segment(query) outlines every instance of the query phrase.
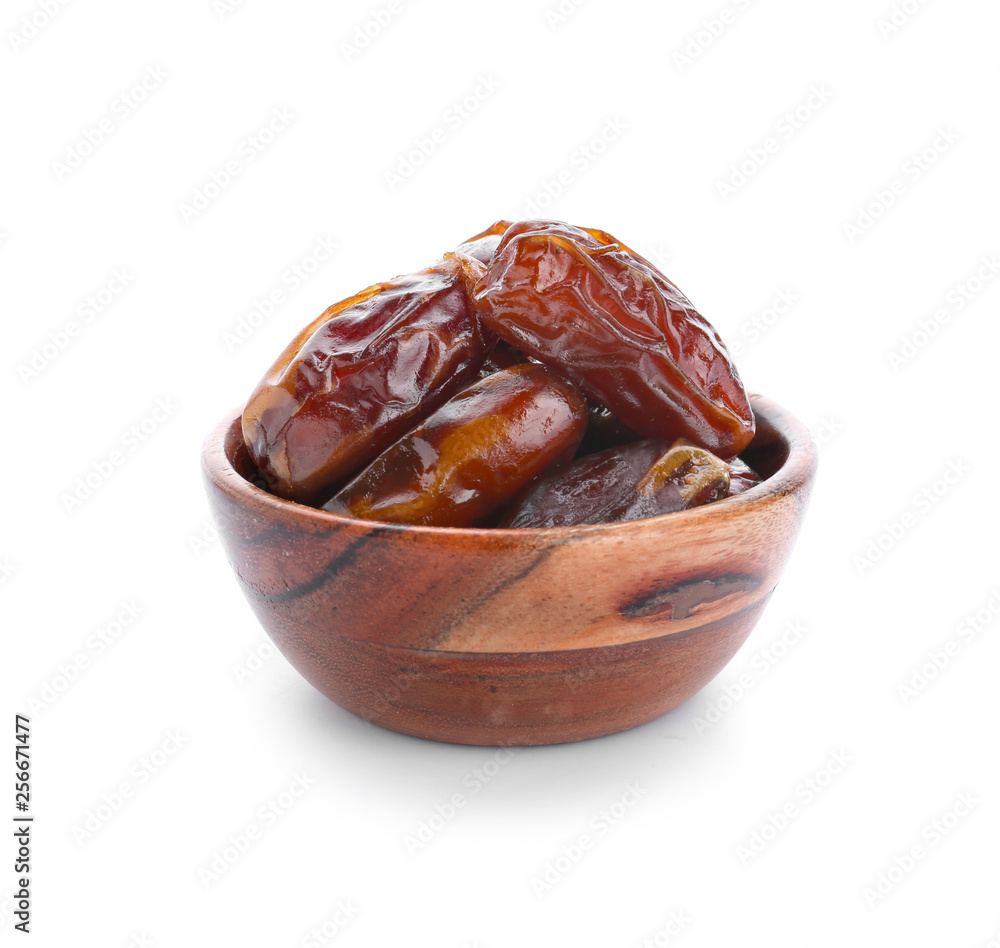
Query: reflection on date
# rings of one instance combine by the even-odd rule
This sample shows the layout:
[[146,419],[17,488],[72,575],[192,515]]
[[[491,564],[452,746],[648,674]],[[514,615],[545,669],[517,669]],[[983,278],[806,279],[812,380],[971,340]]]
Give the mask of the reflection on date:
[[252,393],[243,412],[244,441],[270,492],[351,517],[430,526],[553,527],[633,520],[686,510],[748,491],[762,480],[738,455],[754,436],[754,418],[745,389],[720,337],[683,294],[654,265],[606,232],[557,221],[499,221],[445,254],[429,268],[380,283],[330,307],[292,340]]

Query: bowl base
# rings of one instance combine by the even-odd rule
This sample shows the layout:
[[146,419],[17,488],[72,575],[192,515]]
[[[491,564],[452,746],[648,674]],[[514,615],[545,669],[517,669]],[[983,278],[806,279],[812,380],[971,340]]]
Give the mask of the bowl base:
[[[685,702],[711,681],[748,637],[767,604],[769,595],[741,612],[685,632],[613,646],[535,653],[471,653],[413,649],[332,636],[325,643],[322,665],[311,664],[309,680],[325,696],[362,719],[400,733],[443,742],[485,746],[528,746],[571,742],[613,734],[649,722]],[[294,642],[287,639],[276,644],[301,671],[305,663]]]

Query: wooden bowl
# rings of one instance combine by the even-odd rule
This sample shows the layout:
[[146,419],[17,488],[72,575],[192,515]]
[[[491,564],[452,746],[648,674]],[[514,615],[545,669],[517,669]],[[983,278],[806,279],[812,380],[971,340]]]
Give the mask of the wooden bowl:
[[254,469],[242,440],[239,412],[227,417],[207,438],[202,462],[213,514],[238,581],[265,630],[283,654],[311,684],[342,707],[388,729],[441,741],[485,745],[550,744],[607,735],[647,722],[691,698],[729,662],[761,616],[793,546],[806,506],[816,467],[816,448],[807,428],[773,402],[753,396],[758,435],[743,456],[767,480],[742,495],[696,509],[638,521],[580,527],[510,530],[409,527],[348,518],[280,499],[251,484]]

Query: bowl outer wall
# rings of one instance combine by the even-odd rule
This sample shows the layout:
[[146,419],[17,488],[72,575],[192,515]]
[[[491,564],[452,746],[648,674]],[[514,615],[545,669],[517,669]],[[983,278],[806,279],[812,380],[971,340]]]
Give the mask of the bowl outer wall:
[[745,642],[767,604],[767,597],[739,613],[688,632],[619,645],[547,652],[476,653],[413,649],[332,636],[324,643],[321,658],[295,651],[296,643],[286,643],[286,654],[312,686],[345,709],[370,722],[404,734],[446,742],[490,746],[546,745],[601,737],[649,722],[690,699],[714,678]]
[[[251,467],[240,437],[239,418],[227,418],[206,441],[204,464],[213,509],[228,556],[250,602],[272,640],[303,677],[328,698],[368,721],[408,735],[455,743],[496,746],[542,745],[600,737],[648,722],[688,700],[717,675],[745,641],[761,615],[789,553],[804,512],[816,465],[815,447],[807,429],[773,403],[755,397],[759,433],[746,456],[769,480],[745,494],[690,512],[626,524],[552,530],[503,531],[390,528],[341,518],[272,497],[247,482]],[[454,651],[457,640],[487,643],[483,650]],[[593,616],[600,601],[612,604],[618,615]],[[563,590],[537,583],[539,571],[550,582],[565,582]],[[491,628],[484,615],[516,624]],[[411,642],[422,637],[430,645],[386,644],[393,639]],[[590,626],[565,625],[589,614]],[[478,583],[462,595],[462,581]],[[547,650],[531,650],[530,645],[548,642]],[[366,554],[368,577],[357,559]],[[400,625],[383,626],[388,616]]]
[[398,526],[343,517],[276,498],[247,481],[252,466],[242,444],[238,413],[227,417],[205,441],[204,468],[214,516],[226,551],[244,593],[265,628],[277,642],[319,642],[333,635],[399,647],[447,651],[509,653],[554,651],[625,644],[687,632],[751,608],[771,595],[791,551],[808,498],[816,467],[816,448],[808,429],[772,401],[753,396],[759,431],[747,455],[770,475],[764,483],[739,496],[689,511],[619,524],[528,530],[458,529]]

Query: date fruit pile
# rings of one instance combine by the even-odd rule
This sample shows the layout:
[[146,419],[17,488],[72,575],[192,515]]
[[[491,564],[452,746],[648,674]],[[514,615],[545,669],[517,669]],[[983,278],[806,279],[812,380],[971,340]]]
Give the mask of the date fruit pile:
[[429,526],[527,528],[594,524],[643,518],[687,509],[742,493],[761,480],[738,456],[754,436],[754,418],[744,387],[720,337],[680,291],[653,264],[605,232],[547,220],[499,221],[423,270],[377,284],[327,309],[291,341],[250,396],[242,416],[243,435],[251,457],[273,494],[355,518]]

